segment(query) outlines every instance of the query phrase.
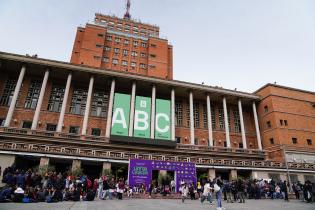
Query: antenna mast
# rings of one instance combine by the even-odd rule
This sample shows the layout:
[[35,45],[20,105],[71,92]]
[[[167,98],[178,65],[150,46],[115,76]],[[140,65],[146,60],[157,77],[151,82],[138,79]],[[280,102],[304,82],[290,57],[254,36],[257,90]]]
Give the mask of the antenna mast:
[[130,19],[131,17],[130,12],[129,14],[130,10],[130,4],[131,6],[130,0],[127,0],[126,9],[126,13],[124,15],[125,20],[126,19]]

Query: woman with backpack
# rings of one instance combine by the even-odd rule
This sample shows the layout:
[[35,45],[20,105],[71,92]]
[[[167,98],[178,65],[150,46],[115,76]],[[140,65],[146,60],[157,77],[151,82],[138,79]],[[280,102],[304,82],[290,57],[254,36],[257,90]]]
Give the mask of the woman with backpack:
[[221,177],[218,177],[215,182],[214,187],[214,192],[216,193],[217,205],[217,210],[221,210],[223,209],[222,206],[222,189],[223,183],[221,179],[219,178]]

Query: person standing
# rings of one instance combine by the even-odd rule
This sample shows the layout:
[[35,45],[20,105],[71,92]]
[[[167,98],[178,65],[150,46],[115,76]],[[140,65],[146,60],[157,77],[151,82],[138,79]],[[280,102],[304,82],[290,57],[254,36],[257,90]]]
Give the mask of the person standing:
[[282,187],[281,191],[282,190],[284,194],[284,199],[285,201],[289,201],[288,196],[288,188],[287,183],[285,180],[282,184],[282,185],[281,189]]
[[238,196],[240,200],[239,204],[240,203],[245,203],[245,188],[244,183],[242,179],[239,179],[237,183],[237,188]]
[[180,190],[181,192],[182,202],[183,204],[186,198],[187,198],[189,189],[188,188],[186,183],[184,184],[183,184]]
[[221,210],[223,209],[222,206],[222,191],[223,183],[221,179],[219,178],[221,177],[218,177],[215,182],[214,186],[214,190],[216,194],[217,202],[217,210]]

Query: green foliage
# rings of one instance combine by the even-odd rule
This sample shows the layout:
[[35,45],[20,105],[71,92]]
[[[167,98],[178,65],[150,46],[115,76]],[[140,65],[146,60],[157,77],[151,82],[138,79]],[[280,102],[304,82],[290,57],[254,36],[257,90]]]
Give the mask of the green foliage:
[[37,167],[33,168],[33,171],[37,171],[41,176],[43,176],[47,173],[49,172],[53,172],[55,171],[55,167],[51,165],[45,165],[41,166],[35,166]]
[[76,168],[73,168],[71,172],[72,176],[76,177],[74,178],[79,177],[83,175],[83,169],[79,167],[74,167]]

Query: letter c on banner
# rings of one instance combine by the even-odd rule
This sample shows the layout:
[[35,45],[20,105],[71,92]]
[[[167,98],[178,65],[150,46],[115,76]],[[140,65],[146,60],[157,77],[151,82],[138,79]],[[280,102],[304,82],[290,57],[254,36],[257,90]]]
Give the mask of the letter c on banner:
[[165,121],[169,122],[170,120],[167,114],[163,113],[159,113],[157,114],[156,115],[156,123],[155,121],[156,129],[157,131],[163,133],[167,132],[169,130],[169,126],[167,124],[164,128],[160,128],[159,126],[159,122],[158,124],[160,118],[164,118]]

